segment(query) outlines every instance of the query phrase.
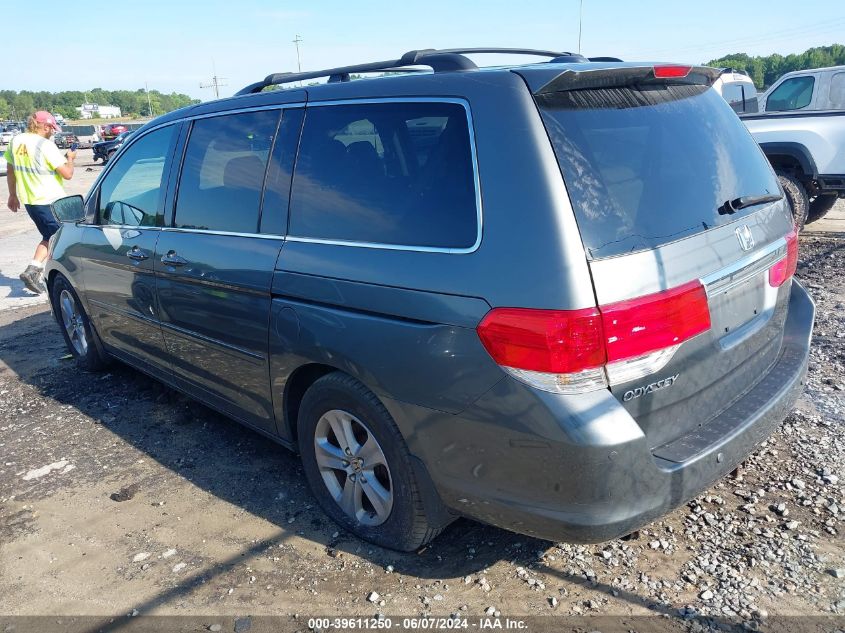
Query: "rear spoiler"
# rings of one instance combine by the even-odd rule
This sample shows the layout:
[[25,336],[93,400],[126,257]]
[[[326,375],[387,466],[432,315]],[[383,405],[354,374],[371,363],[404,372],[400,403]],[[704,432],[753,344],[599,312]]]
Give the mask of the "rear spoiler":
[[646,66],[635,66],[582,70],[565,70],[533,93],[537,96],[563,91],[603,88],[612,88],[636,85],[699,85],[710,86],[721,74],[720,69],[703,66],[693,66],[659,64]]

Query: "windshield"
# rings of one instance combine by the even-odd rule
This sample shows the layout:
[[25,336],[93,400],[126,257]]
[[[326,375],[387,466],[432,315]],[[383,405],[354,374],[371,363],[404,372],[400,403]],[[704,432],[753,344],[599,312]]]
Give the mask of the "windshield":
[[780,193],[779,185],[765,157],[732,109],[715,91],[699,85],[661,86],[655,87],[628,87],[564,91],[536,97],[568,189],[588,257],[596,259],[648,249],[733,221],[760,208],[752,206],[727,215],[718,213],[724,202],[741,197]]

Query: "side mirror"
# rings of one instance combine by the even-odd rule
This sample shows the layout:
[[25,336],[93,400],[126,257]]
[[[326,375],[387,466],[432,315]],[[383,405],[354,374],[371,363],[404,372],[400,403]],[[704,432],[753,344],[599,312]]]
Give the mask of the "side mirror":
[[75,195],[62,198],[57,200],[50,205],[51,211],[58,222],[79,222],[85,218],[85,213],[83,197],[80,195]]

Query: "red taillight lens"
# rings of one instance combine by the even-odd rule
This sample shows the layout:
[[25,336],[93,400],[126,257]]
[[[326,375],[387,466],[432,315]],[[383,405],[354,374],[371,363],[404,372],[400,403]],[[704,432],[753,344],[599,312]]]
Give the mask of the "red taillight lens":
[[786,237],[787,252],[785,257],[773,265],[769,270],[769,284],[773,287],[779,287],[794,275],[797,268],[798,254],[798,239],[796,230],[793,226],[792,230]]
[[710,328],[709,308],[705,291],[700,282],[694,281],[673,289],[638,298],[589,309],[569,311],[498,308],[488,313],[477,328],[481,341],[498,365],[537,372],[569,374],[600,367],[610,362],[632,358],[676,345]]
[[678,344],[710,328],[710,316],[706,293],[700,282],[694,281],[679,287],[634,299],[606,305],[600,308],[607,345],[607,356],[609,362],[635,357]]
[[654,66],[653,70],[655,78],[679,78],[686,77],[690,72],[692,68],[691,66],[677,65],[666,65],[662,66]]
[[594,308],[569,311],[510,308],[496,308],[487,314],[476,329],[484,346],[497,364],[508,367],[546,373],[574,373],[585,369],[603,366],[605,359],[600,313]]

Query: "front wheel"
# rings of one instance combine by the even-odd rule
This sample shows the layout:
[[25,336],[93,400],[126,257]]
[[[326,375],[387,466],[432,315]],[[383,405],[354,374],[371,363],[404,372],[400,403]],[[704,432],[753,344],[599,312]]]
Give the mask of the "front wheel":
[[809,197],[803,184],[794,175],[783,172],[777,172],[778,179],[784,190],[792,212],[795,225],[798,232],[802,231],[807,220],[809,209]]
[[316,381],[305,394],[301,404],[298,425],[298,441],[306,478],[312,491],[323,510],[340,525],[363,539],[384,547],[406,551],[415,550],[435,537],[445,526],[430,523],[405,442],[387,410],[374,394],[353,378],[340,372],[335,372]]
[[103,368],[107,363],[107,358],[100,348],[96,333],[74,289],[63,275],[58,274],[53,281],[50,288],[50,297],[54,315],[60,327],[67,346],[77,363],[86,370],[95,371]]

